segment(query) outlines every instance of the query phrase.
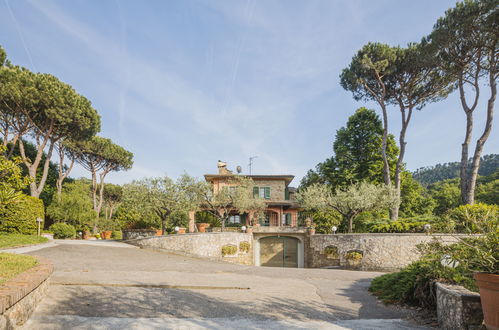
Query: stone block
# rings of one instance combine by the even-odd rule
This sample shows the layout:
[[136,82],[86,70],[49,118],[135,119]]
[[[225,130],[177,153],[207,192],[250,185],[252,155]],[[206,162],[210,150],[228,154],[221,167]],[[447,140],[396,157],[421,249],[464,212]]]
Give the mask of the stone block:
[[476,329],[480,328],[483,320],[483,316],[479,294],[468,290],[461,286],[437,283],[437,312],[439,325],[442,330],[463,330]]

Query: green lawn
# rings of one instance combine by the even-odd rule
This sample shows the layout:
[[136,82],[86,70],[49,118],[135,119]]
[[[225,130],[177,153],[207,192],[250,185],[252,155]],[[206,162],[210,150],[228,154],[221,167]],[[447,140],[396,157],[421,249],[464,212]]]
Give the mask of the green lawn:
[[44,237],[32,235],[11,234],[5,233],[0,233],[0,249],[4,248],[8,248],[28,245],[44,243],[48,241],[48,239]]
[[26,255],[21,255],[4,253],[0,253],[0,285],[19,274],[33,267],[39,263],[34,257]]

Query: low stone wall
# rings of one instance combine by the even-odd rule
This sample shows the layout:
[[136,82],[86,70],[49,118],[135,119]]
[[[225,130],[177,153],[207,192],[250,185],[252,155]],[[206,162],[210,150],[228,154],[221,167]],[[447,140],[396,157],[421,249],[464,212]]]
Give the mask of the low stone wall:
[[[144,248],[148,248],[182,255],[212,259],[213,260],[220,260],[249,265],[253,265],[253,238],[252,234],[227,232],[219,233],[194,233],[179,235],[174,235],[151,237],[129,241],[128,243]],[[232,255],[222,256],[222,247],[231,245],[236,247],[236,253]]]
[[[350,234],[322,235],[318,234],[309,236],[309,244],[306,248],[306,266],[311,268],[333,266],[337,266],[348,267],[348,263],[345,257],[348,252],[355,251],[362,253],[363,257],[360,263],[356,268],[364,270],[373,270],[390,271],[397,270],[417,260],[420,256],[415,246],[424,242],[428,242],[434,239],[438,239],[445,243],[455,242],[457,239],[455,235],[451,235],[439,234],[435,235],[417,234],[406,234],[389,233],[385,234]],[[325,252],[334,248],[337,251],[336,255],[330,256]]]
[[49,285],[49,278],[53,271],[53,266],[46,258],[37,257],[40,263],[36,266],[22,273],[0,286],[0,329],[14,329],[21,326],[26,322],[33,312],[38,304],[45,295]]
[[481,326],[483,319],[483,314],[481,306],[480,296],[479,294],[468,290],[461,286],[438,283],[436,284],[437,292],[437,312],[439,325],[441,329],[448,330],[462,330],[477,329]]

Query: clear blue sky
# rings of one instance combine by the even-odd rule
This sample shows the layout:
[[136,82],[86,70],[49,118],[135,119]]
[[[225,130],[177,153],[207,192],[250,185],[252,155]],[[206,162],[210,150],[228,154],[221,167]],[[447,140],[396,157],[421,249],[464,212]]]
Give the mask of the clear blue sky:
[[[249,156],[256,156],[253,174],[295,174],[295,186],[307,170],[331,155],[333,136],[357,107],[373,105],[356,102],[339,84],[339,74],[362,45],[370,41],[378,41],[395,45],[416,41],[431,31],[432,25],[455,1],[348,0],[272,1],[265,0],[185,1],[86,0],[56,1],[1,0],[0,5],[0,44],[5,47],[12,62],[36,71],[54,74],[91,100],[102,117],[102,134],[135,153],[135,164],[132,171],[109,175],[109,181],[119,183],[146,176],[167,175],[175,177],[184,172],[196,176],[215,172],[217,159],[227,161],[230,169],[240,164],[246,173]],[[412,170],[425,165],[458,160],[464,131],[464,116],[456,93],[444,101],[430,105],[416,114],[408,133],[407,166]],[[485,148],[485,153],[499,152],[497,124]],[[398,134],[399,111],[393,107],[390,111],[390,132]],[[483,127],[485,109],[483,101],[476,115],[476,133]],[[89,176],[82,168],[76,168],[72,176]]]

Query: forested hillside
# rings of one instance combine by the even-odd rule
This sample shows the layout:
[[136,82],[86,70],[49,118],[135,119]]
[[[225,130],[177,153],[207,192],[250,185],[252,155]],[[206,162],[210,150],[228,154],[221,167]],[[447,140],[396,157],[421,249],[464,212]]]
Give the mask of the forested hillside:
[[[418,169],[412,173],[414,179],[418,180],[422,184],[426,186],[439,181],[450,179],[459,178],[460,162],[449,162],[451,163],[438,164],[434,166],[424,167]],[[495,172],[499,167],[499,154],[489,154],[481,157],[481,162],[478,174],[484,176],[488,176]],[[471,164],[471,159],[468,163]]]

